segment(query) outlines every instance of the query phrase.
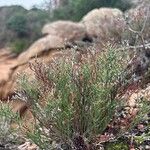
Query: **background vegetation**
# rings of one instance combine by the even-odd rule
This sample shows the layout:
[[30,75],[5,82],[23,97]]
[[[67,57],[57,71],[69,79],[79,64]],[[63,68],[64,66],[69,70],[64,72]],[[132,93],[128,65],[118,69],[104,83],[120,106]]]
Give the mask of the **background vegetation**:
[[123,11],[124,11],[130,8],[132,4],[131,1],[125,0],[63,0],[60,7],[58,9],[54,10],[53,15],[53,19],[57,20],[58,19],[65,19],[69,20],[78,21],[91,10],[95,8],[105,7],[118,8]]
[[15,52],[19,53],[27,48],[27,47],[41,36],[41,29],[44,24],[48,22],[49,18],[48,12],[47,14],[46,11],[35,8],[31,9],[32,10],[27,10],[20,6],[12,6],[8,7],[1,7],[0,10],[0,47],[9,46],[11,46],[14,53]]
[[6,46],[10,46],[12,47],[12,51],[18,54],[27,48],[27,47],[41,36],[41,30],[42,26],[48,22],[49,22],[60,19],[63,20],[69,20],[78,21],[91,10],[95,8],[106,7],[110,7],[119,8],[124,11],[130,8],[131,4],[129,1],[117,0],[62,0],[58,8],[52,10],[52,6],[48,2],[51,0],[47,0],[45,3],[45,7],[43,9],[42,5],[38,7],[34,7],[30,10],[26,10],[26,9],[20,6],[0,7],[0,48]]

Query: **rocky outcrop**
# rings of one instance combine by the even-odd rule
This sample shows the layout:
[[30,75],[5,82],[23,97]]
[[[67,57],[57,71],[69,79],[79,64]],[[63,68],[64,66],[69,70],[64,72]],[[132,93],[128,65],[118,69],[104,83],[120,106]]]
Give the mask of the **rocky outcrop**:
[[60,37],[52,35],[48,35],[48,36],[42,38],[37,41],[30,46],[29,49],[22,53],[18,58],[18,65],[21,65],[26,63],[29,62],[30,59],[34,57],[39,56],[40,54],[49,50],[55,49],[59,49],[64,47],[64,40]]
[[68,41],[82,40],[85,36],[86,35],[86,31],[84,25],[81,23],[77,23],[69,21],[55,21],[57,22],[52,22],[54,23],[47,24],[43,27],[42,32],[43,34],[47,34],[56,36],[60,37],[65,40]]
[[13,68],[17,65],[17,61],[15,56],[9,51],[10,50],[6,48],[4,49],[0,49],[0,99],[1,99],[8,96],[8,94],[11,89],[13,81],[13,79],[11,79],[11,78],[13,72]]
[[10,49],[5,48],[7,49],[0,49],[0,84],[3,82],[8,80],[9,78],[9,74],[11,74],[11,69],[15,66],[17,62],[15,58],[14,58],[12,54],[9,50]]
[[118,9],[106,8],[102,8],[98,9],[95,9],[91,11],[85,16],[83,18],[81,21],[82,22],[77,23],[69,21],[58,21],[48,24],[45,25],[42,30],[42,33],[47,35],[54,35],[60,37],[66,41],[67,42],[71,42],[83,40],[87,38],[91,39],[97,37],[105,38],[112,38],[116,37],[120,38],[120,37],[125,25],[125,21],[123,17],[123,13],[119,10]]
[[107,38],[116,36],[120,36],[121,32],[122,33],[125,23],[124,19],[123,18],[123,14],[120,10],[116,9],[108,8],[101,8],[99,9],[95,9],[91,11],[85,16],[83,18],[81,22],[82,23],[85,25],[87,33],[90,37],[96,37]]

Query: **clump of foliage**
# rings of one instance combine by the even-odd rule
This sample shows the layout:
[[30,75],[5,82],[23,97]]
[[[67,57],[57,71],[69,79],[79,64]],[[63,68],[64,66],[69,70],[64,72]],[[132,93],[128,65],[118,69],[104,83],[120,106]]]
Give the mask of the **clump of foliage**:
[[12,41],[11,48],[12,52],[16,54],[19,54],[26,49],[27,49],[28,45],[28,42],[24,39],[22,39],[18,40],[20,39],[16,40],[13,42]]
[[16,15],[9,18],[9,21],[8,19],[6,26],[7,24],[8,29],[9,29],[16,32],[19,37],[26,36],[28,31],[27,25],[27,21],[26,17],[22,14],[16,14]]
[[90,11],[95,8],[105,7],[118,8],[122,10],[123,11],[127,10],[127,9],[131,8],[132,4],[131,1],[125,0],[126,1],[120,0],[88,0],[75,0],[77,1],[71,0],[64,0],[62,4],[59,8],[54,11],[54,19],[67,19],[71,20],[78,21],[85,15]]
[[[49,6],[49,2],[47,7],[52,10],[51,11],[47,11],[44,9],[40,9],[34,6],[31,10],[27,10],[20,6],[18,6],[0,7],[0,33],[1,31],[0,38],[0,47],[9,46],[11,46],[13,42],[14,44],[14,38],[17,41],[21,40],[25,38],[28,42],[26,43],[27,45],[28,46],[40,37],[41,37],[41,30],[44,24],[48,22],[61,19],[78,21],[91,10],[95,8],[106,7],[120,8],[120,9],[125,10],[127,9],[131,6],[130,2],[121,0],[112,0],[108,1],[104,0],[75,0],[77,1],[71,0],[64,0],[60,2],[60,6],[56,9],[53,10],[52,7],[54,6]],[[15,51],[18,52],[17,48]],[[23,43],[21,42],[20,46]],[[125,6],[125,8],[121,8],[123,7]],[[126,5],[123,4],[125,3]]]
[[[8,7],[0,7],[0,33],[1,31],[0,38],[0,47],[9,46],[11,47],[12,45],[13,52],[21,52],[21,50],[18,50],[18,46],[19,45],[27,45],[27,47],[41,36],[41,29],[43,26],[43,25],[47,23],[49,19],[49,15],[45,10],[37,9],[39,8],[34,8],[30,10],[27,10],[20,6],[10,6]],[[16,47],[16,50],[14,50],[14,47]],[[24,43],[22,42],[25,41]],[[17,46],[13,46],[16,45],[17,45]],[[20,44],[19,42],[20,40]]]
[[129,148],[128,144],[124,141],[123,142],[121,141],[116,141],[118,142],[111,143],[107,143],[107,144],[105,148],[107,150],[129,150]]
[[150,3],[148,2],[143,2],[143,6],[141,3],[141,6],[136,8],[132,10],[132,9],[125,13],[126,19],[125,17],[127,24],[127,31],[126,29],[123,35],[123,37],[127,42],[128,40],[129,45],[133,45],[132,46],[141,44],[145,46],[149,41],[150,35],[150,28],[149,30],[150,22],[150,18],[149,11],[150,13],[149,7]]
[[[123,84],[125,84],[124,77],[125,76],[124,72],[127,63],[127,59],[122,51],[110,45],[106,50],[100,52],[89,50],[86,52],[74,52],[72,57],[67,55],[63,58],[55,59],[48,65],[36,61],[34,64],[30,64],[31,69],[35,75],[35,79],[30,79],[26,76],[22,76],[20,83],[23,94],[20,98],[27,102],[27,104],[33,115],[34,121],[31,127],[22,125],[20,126],[26,130],[26,136],[36,144],[43,150],[56,149],[70,150],[75,149],[83,149],[87,150],[96,149],[95,141],[99,138],[101,134],[105,133],[109,124],[109,127],[116,117],[117,111],[123,108],[119,105],[122,97],[118,95]],[[2,120],[2,131],[5,126],[6,128],[4,117],[8,121],[6,126],[10,127],[11,121],[9,120],[16,120],[18,119],[9,107],[1,107],[0,109],[0,117]],[[133,118],[134,121],[127,122],[130,126],[127,125],[128,130],[135,126],[139,121],[149,110],[147,103],[139,102],[139,112]],[[109,143],[104,144],[107,146],[107,149],[126,149],[129,147],[121,142]],[[119,127],[120,132],[118,133],[118,137],[122,136],[125,131]],[[9,132],[6,130],[3,134]],[[123,79],[122,85],[120,83]]]
[[102,134],[112,119],[116,111],[118,105],[117,96],[117,90],[118,90],[115,86],[119,80],[119,76],[123,70],[125,61],[122,61],[122,52],[117,50],[113,47],[109,47],[108,49],[101,53],[101,55],[94,51],[89,51],[86,55],[80,53],[75,55],[71,58],[64,58],[55,60],[51,63],[48,66],[37,62],[31,65],[31,69],[35,72],[36,79],[30,82],[27,77],[24,75],[20,82],[21,88],[26,95],[27,102],[30,107],[34,117],[36,121],[33,132],[27,131],[27,136],[42,149],[51,149],[55,148],[70,149],[88,149],[92,141],[100,134]]
[[17,129],[13,129],[11,126],[11,123],[15,122],[14,121],[19,123],[19,116],[18,114],[13,112],[9,105],[6,102],[6,104],[1,102],[0,105],[0,143],[1,145],[5,144],[4,145],[11,141],[12,142],[17,142],[15,141],[17,137],[16,133]]

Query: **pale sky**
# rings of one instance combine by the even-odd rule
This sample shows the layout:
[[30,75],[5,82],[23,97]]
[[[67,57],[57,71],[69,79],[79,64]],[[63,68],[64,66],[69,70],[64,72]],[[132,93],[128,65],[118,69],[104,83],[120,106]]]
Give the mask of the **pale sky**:
[[45,0],[0,0],[0,6],[4,6],[8,5],[6,6],[15,5],[21,5],[26,8],[29,9],[34,5],[42,4],[41,3]]

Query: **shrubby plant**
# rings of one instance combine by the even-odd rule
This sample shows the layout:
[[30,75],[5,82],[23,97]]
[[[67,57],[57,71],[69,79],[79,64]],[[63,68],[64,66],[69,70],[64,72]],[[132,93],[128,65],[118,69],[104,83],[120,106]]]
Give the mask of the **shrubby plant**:
[[[138,8],[132,10],[132,9],[128,11],[125,15],[126,23],[127,23],[127,27],[123,35],[123,38],[128,41],[129,44],[133,46],[140,45],[140,44],[144,46],[145,46],[145,44],[149,43],[149,39],[150,31],[149,27],[150,25],[150,18],[149,11],[150,13],[149,6],[149,2],[145,2],[144,6],[140,5],[142,6]],[[147,3],[147,7],[146,5]]]
[[34,130],[30,132],[30,130],[27,131],[27,136],[34,142],[42,149],[54,149],[58,148],[67,149],[89,149],[93,140],[100,134],[102,134],[112,119],[116,111],[119,102],[117,98],[117,93],[118,89],[115,85],[120,81],[119,77],[124,69],[126,62],[126,58],[123,59],[123,53],[119,51],[112,46],[111,46],[99,54],[99,52],[89,50],[86,54],[79,53],[75,53],[72,58],[65,57],[61,59],[60,58],[55,60],[48,65],[43,64],[38,62],[30,65],[31,68],[34,72],[36,77],[33,81],[29,81],[27,76],[23,76],[20,81],[21,87],[25,94],[27,102],[30,107],[34,117],[36,121],[35,122]]
[[25,39],[17,39],[19,40],[14,40],[16,41],[12,42],[11,47],[11,51],[16,54],[20,54],[22,52],[26,49],[27,49],[28,45],[28,41]]
[[5,144],[4,145],[9,142],[12,141],[10,142],[14,141],[15,142],[17,130],[13,129],[11,126],[11,124],[14,122],[18,122],[18,124],[20,119],[18,114],[13,112],[10,107],[7,103],[4,103],[0,102],[0,143],[1,145]]
[[[0,133],[0,141],[5,142],[2,140],[11,139],[14,135],[15,131],[11,129],[12,121],[20,123],[21,130],[25,128],[25,133],[28,139],[32,140],[36,144],[43,150],[56,149],[70,150],[74,149],[83,150],[89,150],[96,149],[95,142],[102,134],[107,132],[108,126],[111,126],[115,119],[117,114],[124,106],[120,108],[120,100],[122,103],[122,96],[125,92],[122,91],[128,82],[124,81],[126,74],[125,70],[128,60],[127,55],[119,49],[114,46],[109,45],[107,48],[100,52],[91,50],[77,52],[73,52],[72,56],[64,55],[64,57],[56,58],[47,65],[37,61],[29,66],[34,73],[34,78],[23,75],[20,80],[22,94],[21,99],[27,102],[27,104],[32,113],[34,122],[31,126],[27,126],[18,122],[19,118],[17,114],[13,113],[9,106],[3,103],[0,108]],[[135,126],[145,115],[149,111],[148,102],[143,102],[141,98],[137,106],[139,110],[136,116],[130,116],[134,118],[127,123],[127,129],[129,130]],[[120,131],[116,137],[117,139],[127,130],[122,130],[119,126]]]

